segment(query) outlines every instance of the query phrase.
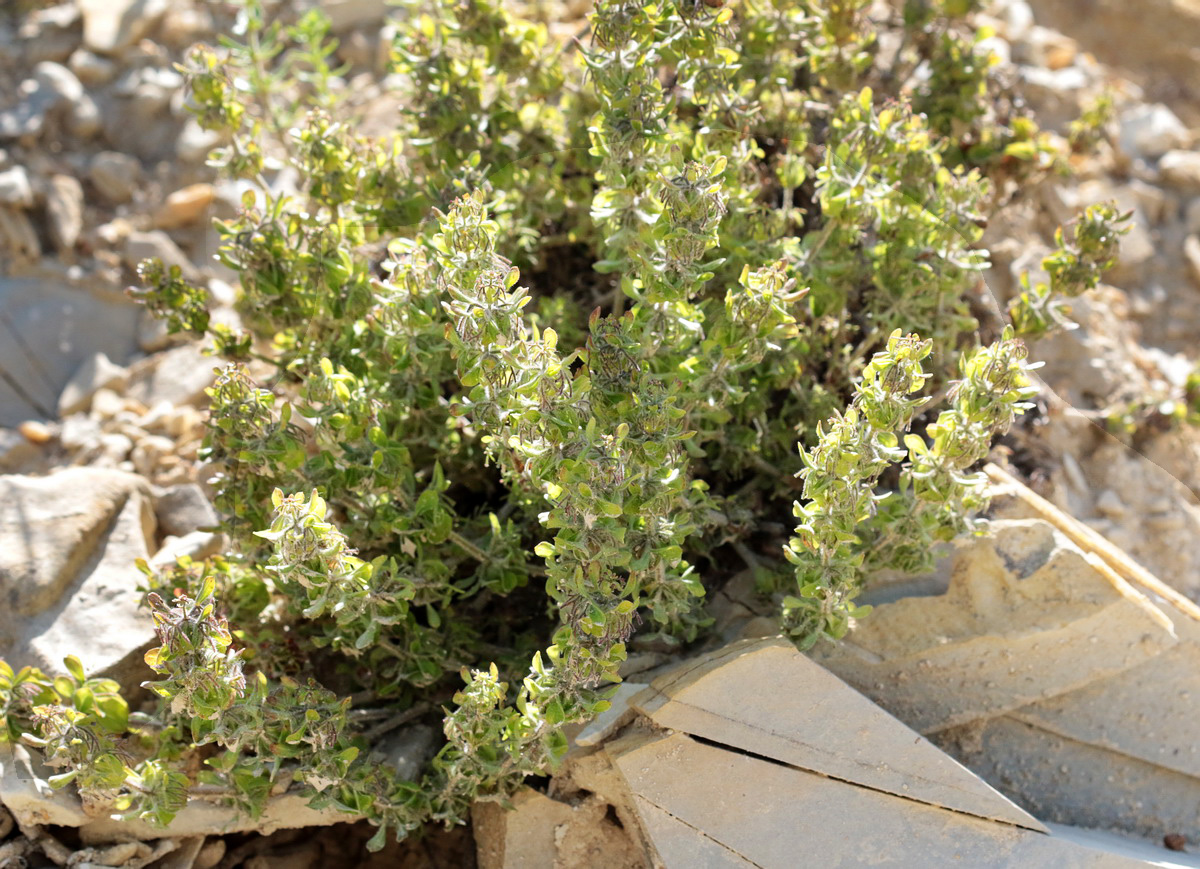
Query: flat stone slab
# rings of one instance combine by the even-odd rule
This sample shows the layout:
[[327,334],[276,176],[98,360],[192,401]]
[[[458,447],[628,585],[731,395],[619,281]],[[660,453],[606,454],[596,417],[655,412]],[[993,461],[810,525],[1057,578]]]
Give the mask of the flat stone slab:
[[703,867],[860,867],[866,865],[995,867],[1033,869],[1127,869],[1169,863],[1153,863],[1033,831],[931,806],[700,742],[679,733],[631,736],[606,747],[632,791],[635,805],[661,864],[669,869]]
[[1200,840],[1200,780],[1136,758],[1067,738],[1012,716],[1004,716],[937,735],[948,750],[987,780],[1002,787],[1043,820],[1087,828],[1117,830],[1159,841],[1167,834],[1181,834],[1193,845]]
[[38,753],[20,745],[0,744],[0,800],[21,824],[53,825],[80,828],[82,838],[90,843],[198,836],[251,831],[267,834],[279,830],[356,821],[360,817],[332,809],[316,810],[308,807],[309,798],[288,792],[270,798],[262,815],[255,819],[243,812],[202,799],[192,798],[167,827],[157,827],[145,821],[122,821],[107,817],[89,817],[72,787],[55,790],[46,781],[52,772],[42,765]]
[[630,703],[658,725],[800,768],[897,796],[1035,830],[1045,830],[1038,821],[914,731],[779,638],[738,642],[657,679]]
[[100,353],[121,364],[137,350],[136,335],[141,306],[133,303],[102,298],[83,287],[75,287],[52,277],[0,277],[0,426],[14,427],[26,419],[46,419],[55,417],[61,391],[84,361]]
[[1200,622],[1164,603],[1161,609],[1172,617],[1180,643],[1144,664],[1072,692],[1022,707],[1010,716],[1064,737],[1099,747],[1196,778],[1200,789]]
[[1141,665],[1178,643],[1171,620],[1144,595],[1093,553],[1083,551],[1049,523],[1036,519],[993,522],[993,536],[966,545],[954,553],[949,588],[945,595],[904,599],[878,606],[842,643],[817,646],[810,656],[923,734],[998,715],[1078,689]]
[[87,673],[110,672],[119,665],[131,663],[144,673],[140,653],[154,639],[153,622],[139,606],[137,558],[148,558],[154,546],[155,520],[147,482],[139,476],[115,470],[88,468],[69,468],[45,477],[0,476],[0,602],[0,656],[16,669],[26,665],[39,667],[49,674],[61,672],[65,655],[78,655]]

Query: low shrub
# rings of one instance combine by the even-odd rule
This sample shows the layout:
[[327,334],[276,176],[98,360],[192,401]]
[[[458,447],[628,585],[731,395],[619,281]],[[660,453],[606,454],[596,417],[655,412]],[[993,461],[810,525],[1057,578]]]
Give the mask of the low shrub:
[[[972,2],[909,2],[894,20],[870,21],[865,0],[600,1],[581,40],[558,43],[543,24],[489,0],[406,0],[397,10],[389,83],[403,101],[393,131],[362,134],[327,25],[315,11],[284,27],[256,2],[245,3],[237,41],[193,53],[187,69],[196,118],[226,137],[211,163],[248,186],[239,216],[220,223],[222,261],[240,275],[243,330],[212,320],[206,291],[156,262],[143,265],[140,298],[176,330],[205,338],[224,366],[209,393],[208,478],[233,548],[222,557],[145,573],[144,588],[161,644],[147,655],[159,704],[130,713],[113,686],[68,661],[68,677],[0,670],[7,737],[36,743],[93,804],[163,823],[182,807],[189,786],[207,784],[253,815],[289,781],[312,795],[313,804],[354,812],[401,836],[431,819],[460,823],[476,796],[509,792],[528,775],[546,772],[568,747],[562,728],[605,709],[629,651],[675,652],[706,635],[705,594],[748,565],[782,607],[782,627],[802,648],[841,637],[864,610],[853,602],[868,570],[928,568],[936,543],[976,530],[986,493],[976,467],[1033,394],[1023,341],[1064,323],[1060,299],[1090,288],[1111,260],[1122,217],[1108,207],[1089,210],[1047,261],[1050,283],[1023,288],[1006,326],[979,280],[989,256],[978,244],[1000,186],[1062,168],[1058,145],[1015,109],[967,19]],[[379,757],[382,735],[406,723],[440,721],[446,740],[418,781],[401,781]],[[300,179],[295,192],[272,185],[288,169]]]

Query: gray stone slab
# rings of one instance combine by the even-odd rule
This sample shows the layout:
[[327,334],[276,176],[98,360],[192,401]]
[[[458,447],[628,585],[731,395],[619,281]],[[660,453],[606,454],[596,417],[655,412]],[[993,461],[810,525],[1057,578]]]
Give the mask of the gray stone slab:
[[1146,663],[1078,690],[1026,706],[1011,713],[1012,717],[1068,738],[1112,751],[1200,779],[1200,733],[1196,724],[1200,719],[1200,622],[1166,603],[1159,607],[1172,618],[1181,642]]
[[1042,519],[993,522],[993,536],[963,546],[954,554],[949,590],[942,596],[903,599],[879,606],[843,642],[815,647],[812,657],[918,731],[927,733],[1002,714],[1089,685],[1145,663],[1178,643],[1172,622],[1148,598],[1091,553],[1086,553]]
[[136,337],[140,305],[97,296],[82,287],[71,286],[60,279],[48,277],[0,277],[0,426],[14,426],[25,420],[54,418],[62,389],[85,360],[101,352],[120,365],[137,350]]
[[1045,821],[1090,828],[1118,830],[1160,841],[1166,834],[1177,833],[1193,843],[1200,841],[1200,780],[1139,759],[1070,739],[1008,715],[938,735],[943,747]]
[[[690,869],[697,858],[718,853],[708,842],[703,849],[694,841],[699,834],[755,866],[767,869],[813,866],[824,868],[874,866],[924,867],[949,866],[1037,869],[1130,869],[1154,864],[1024,829],[930,806],[699,742],[679,733],[646,740],[618,741],[607,748],[632,791],[639,811],[647,804],[678,823],[666,824],[657,812],[641,814],[662,864],[670,869]],[[738,866],[738,862],[712,862],[713,866]]]
[[138,476],[114,470],[70,468],[46,477],[1,476],[0,486],[0,654],[12,667],[36,666],[49,673],[60,673],[64,656],[78,655],[88,673],[111,672],[132,664],[145,674],[139,653],[154,640],[152,620],[139,607],[137,558],[148,558],[153,539],[155,522],[147,484]]
[[804,656],[789,643],[777,638],[739,642],[657,679],[646,692],[630,702],[656,724],[794,766],[902,797],[1032,829],[1044,830],[1041,824],[971,772],[845,683]]

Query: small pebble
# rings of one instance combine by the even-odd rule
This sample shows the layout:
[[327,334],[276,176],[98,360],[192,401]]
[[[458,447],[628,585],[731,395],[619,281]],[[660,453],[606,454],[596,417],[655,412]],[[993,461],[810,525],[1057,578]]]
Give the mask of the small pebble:
[[52,430],[45,424],[39,421],[29,420],[18,425],[17,430],[30,442],[36,444],[44,444],[50,441],[53,436]]

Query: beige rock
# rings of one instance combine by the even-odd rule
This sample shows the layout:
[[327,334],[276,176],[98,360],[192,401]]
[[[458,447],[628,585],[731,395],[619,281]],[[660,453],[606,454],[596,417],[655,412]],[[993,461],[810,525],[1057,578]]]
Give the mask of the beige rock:
[[205,398],[204,390],[215,378],[214,369],[219,361],[203,354],[199,348],[192,344],[186,344],[154,355],[132,367],[127,395],[150,407],[164,400],[175,406],[202,402]]
[[175,564],[180,557],[187,556],[196,562],[220,552],[226,541],[223,535],[201,531],[194,531],[179,537],[167,535],[159,549],[149,561],[152,566],[162,568]]
[[77,179],[69,175],[58,174],[51,177],[46,190],[46,211],[51,239],[60,253],[68,253],[73,250],[83,228],[84,193],[82,187]]
[[192,224],[200,220],[214,200],[214,190],[211,184],[197,183],[180,189],[168,195],[163,204],[154,215],[154,225],[161,229],[171,229]]
[[1186,141],[1188,133],[1186,128],[1175,114],[1166,105],[1138,103],[1123,110],[1119,119],[1119,135],[1118,140],[1121,151],[1128,157],[1156,158],[1170,150],[1178,148]]
[[88,818],[73,788],[51,789],[47,780],[52,773],[41,762],[39,753],[22,745],[0,744],[0,799],[20,824],[48,824],[79,828],[81,839],[92,846],[138,839],[187,838],[205,836],[213,832],[228,833],[251,831],[269,834],[278,830],[327,825],[357,820],[355,816],[332,809],[314,810],[307,805],[309,798],[291,792],[271,797],[262,815],[256,820],[235,809],[194,797],[166,828],[156,827],[145,821],[120,821],[109,818]]
[[102,54],[114,54],[130,46],[143,36],[169,5],[163,0],[79,0],[79,6],[82,12],[84,25],[83,36],[85,46],[92,51]]
[[1159,168],[1163,181],[1168,185],[1176,187],[1186,193],[1195,194],[1200,193],[1200,151],[1194,151],[1174,150],[1164,154],[1159,163]]
[[1200,287],[1200,236],[1192,234],[1185,239],[1183,246],[1183,254],[1191,279],[1199,289]]
[[35,444],[31,442],[18,431],[0,427],[0,470],[13,471],[38,456],[40,452]]
[[646,689],[645,683],[623,682],[617,686],[616,692],[610,701],[612,706],[587,724],[574,740],[576,745],[587,747],[598,745],[630,721],[636,716],[636,711],[630,704],[632,699]]
[[942,596],[904,599],[878,606],[844,643],[816,648],[813,657],[918,731],[926,733],[1009,712],[1033,702],[1074,690],[1146,662],[1177,643],[1171,622],[1144,596],[1095,557],[1090,558],[1049,524],[1037,519],[994,522],[992,537],[965,545],[954,554],[949,590]]
[[60,416],[66,416],[87,409],[97,391],[103,389],[120,391],[129,377],[125,368],[114,363],[102,351],[87,358],[76,371],[63,389],[59,397],[58,408]]
[[35,445],[41,445],[50,441],[53,436],[52,430],[46,425],[40,421],[29,420],[19,424],[17,430],[26,440]]
[[1196,778],[1196,795],[1200,800],[1200,747],[1196,739],[1196,723],[1200,706],[1200,624],[1180,617],[1175,626],[1184,639],[1174,647],[1142,665],[1074,691],[1018,709],[1010,714],[1013,718],[1067,738],[1109,750]]
[[797,651],[790,642],[774,639],[740,641],[657,679],[631,703],[657,725],[837,779],[910,799],[1031,829],[1044,829],[1034,819],[890,715]]
[[141,478],[116,471],[72,467],[42,478],[0,476],[0,590],[7,607],[0,621],[0,656],[14,666],[35,665],[49,672],[59,672],[65,655],[77,654],[88,672],[104,671],[140,657],[140,650],[153,639],[152,623],[138,607],[136,558],[147,558],[153,545],[154,518],[146,483]]
[[140,162],[130,155],[106,150],[94,156],[89,167],[89,180],[104,197],[113,204],[121,204],[131,199],[141,172]]
[[471,813],[476,843],[479,869],[587,869],[594,866],[613,867],[617,869],[640,869],[650,864],[623,829],[607,818],[608,804],[593,796],[573,805],[553,799],[530,788],[524,788],[511,798],[511,810],[495,802],[478,802]]
[[225,840],[221,838],[214,838],[204,843],[197,856],[192,869],[214,869],[224,857],[226,849]]
[[128,234],[124,241],[123,257],[128,267],[134,270],[145,259],[158,258],[165,267],[178,266],[186,280],[196,280],[198,271],[185,254],[166,233],[160,230],[153,230],[145,232],[133,231]]
[[0,252],[16,261],[33,261],[41,256],[41,246],[35,229],[28,216],[21,210],[0,205]]
[[659,863],[667,867],[725,866],[789,867],[798,866],[857,867],[885,862],[897,866],[1039,867],[1058,869],[1069,867],[1130,867],[1150,864],[1085,847],[1042,833],[946,810],[695,741],[684,734],[624,738],[607,748],[627,782]]
[[1089,828],[1119,830],[1160,841],[1165,834],[1180,833],[1195,843],[1200,835],[1200,782],[1195,778],[1116,752],[1066,738],[1011,716],[1002,717],[944,732],[937,737],[944,748],[969,765],[985,779],[999,785],[1044,820]]

